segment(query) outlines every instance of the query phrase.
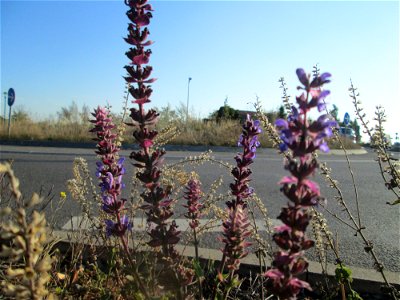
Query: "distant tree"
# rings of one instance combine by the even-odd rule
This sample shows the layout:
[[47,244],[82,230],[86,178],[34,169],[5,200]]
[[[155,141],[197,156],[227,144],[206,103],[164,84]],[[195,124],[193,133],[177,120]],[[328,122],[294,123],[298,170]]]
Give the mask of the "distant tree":
[[57,113],[59,121],[71,123],[78,123],[80,119],[78,106],[74,100],[68,107],[62,107],[60,111],[58,112]]
[[[161,109],[156,109],[159,113],[160,114],[159,119],[159,125],[165,126],[169,123],[175,121],[179,119],[179,117],[176,111],[177,110],[172,109],[171,105],[168,102],[167,106],[161,107]],[[186,114],[186,111],[182,112],[182,113]]]
[[[178,120],[183,121],[185,121],[187,116],[187,109],[186,104],[185,104],[182,102],[181,101],[177,107],[176,107],[174,111],[175,111],[177,116]],[[189,114],[189,120],[191,117],[189,112]]]
[[239,111],[231,107],[227,104],[227,97],[224,102],[224,106],[221,106],[218,110],[213,112],[209,117],[218,121],[223,120],[227,120],[229,119],[234,120],[238,120],[239,118]]
[[281,105],[278,110],[277,117],[282,119],[286,119],[287,117],[287,115],[285,107],[282,105]]
[[354,130],[356,138],[356,142],[359,143],[361,140],[360,127],[357,121],[357,119],[354,119],[356,120],[350,122],[350,127]]
[[13,122],[18,122],[25,123],[30,122],[32,121],[30,116],[28,112],[22,107],[17,107],[12,111],[12,115],[11,118]]
[[333,105],[332,111],[331,109],[329,112],[334,119],[338,122],[339,120],[338,115],[339,111],[338,107],[334,104]]
[[90,109],[87,105],[83,105],[81,111],[79,108],[76,102],[74,101],[67,107],[62,107],[60,111],[57,112],[58,118],[60,122],[72,123],[77,124],[86,124],[90,118]]
[[89,120],[91,116],[91,114],[89,106],[88,106],[84,104],[82,107],[82,109],[80,113],[78,114],[80,114],[80,118],[82,123],[87,123]]

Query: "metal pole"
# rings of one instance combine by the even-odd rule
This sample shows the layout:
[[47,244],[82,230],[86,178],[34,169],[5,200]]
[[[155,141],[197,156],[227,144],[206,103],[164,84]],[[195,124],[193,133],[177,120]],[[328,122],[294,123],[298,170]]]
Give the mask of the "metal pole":
[[3,119],[3,125],[5,128],[6,124],[6,108],[7,96],[7,92],[4,92],[4,104]]
[[10,133],[11,119],[11,112],[12,106],[10,106],[9,108],[9,112],[8,127],[8,137],[10,137]]
[[189,90],[190,85],[190,81],[193,79],[190,77],[188,79],[188,88],[187,99],[186,114],[186,122],[188,122],[189,116],[189,94],[190,88]]

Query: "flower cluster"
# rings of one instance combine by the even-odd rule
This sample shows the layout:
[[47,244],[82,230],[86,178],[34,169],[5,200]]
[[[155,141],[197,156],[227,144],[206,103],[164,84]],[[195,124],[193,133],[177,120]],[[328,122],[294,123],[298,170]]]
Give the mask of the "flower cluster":
[[186,190],[184,196],[184,197],[187,201],[187,205],[182,205],[188,210],[184,217],[188,218],[190,220],[189,225],[192,229],[196,229],[199,225],[199,219],[201,215],[200,211],[203,206],[199,201],[201,197],[200,183],[198,180],[194,179],[190,179],[188,183],[187,182]]
[[305,73],[303,69],[297,69],[297,75],[303,86],[297,88],[304,90],[300,96],[296,97],[298,108],[292,107],[292,112],[287,121],[282,119],[277,120],[276,124],[280,130],[283,143],[279,146],[282,152],[290,149],[292,156],[287,162],[285,167],[292,175],[286,176],[279,182],[282,186],[281,190],[290,201],[287,207],[283,207],[278,217],[284,224],[277,227],[273,239],[281,249],[276,253],[273,263],[273,268],[266,272],[265,276],[270,279],[268,283],[270,290],[281,299],[294,299],[301,289],[305,288],[310,289],[309,284],[295,277],[300,274],[308,267],[308,263],[303,256],[305,250],[313,247],[314,242],[306,237],[305,232],[311,218],[308,208],[316,205],[321,198],[319,187],[316,183],[308,179],[319,166],[312,154],[315,150],[319,149],[325,152],[329,150],[325,140],[332,135],[331,127],[336,126],[336,122],[330,121],[328,115],[323,115],[310,124],[307,118],[307,113],[316,106],[320,112],[325,106],[324,98],[330,93],[322,90],[322,85],[329,82],[330,73],[325,73],[316,77],[310,82],[310,76]]
[[249,167],[256,155],[256,150],[260,145],[258,140],[258,136],[261,132],[260,123],[258,120],[253,121],[248,114],[246,120],[242,126],[243,130],[238,142],[238,146],[243,146],[243,152],[236,155],[235,158],[237,165],[232,171],[235,182],[230,184],[231,192],[235,198],[226,202],[228,213],[228,217],[223,223],[223,238],[220,240],[226,245],[222,251],[224,256],[223,260],[229,270],[238,270],[241,259],[247,255],[246,248],[251,244],[245,240],[250,234],[248,227],[250,224],[248,218],[245,200],[253,193],[253,189],[247,184],[250,180],[251,171]]
[[223,223],[223,238],[220,240],[225,244],[225,248],[222,251],[226,259],[225,263],[228,270],[238,270],[240,265],[240,259],[241,259],[247,256],[248,252],[246,248],[252,244],[246,241],[246,239],[251,233],[248,228],[250,224],[248,217],[247,210],[241,205],[239,205],[235,208],[230,208],[228,217]]
[[126,54],[130,61],[130,65],[124,67],[129,74],[125,78],[127,82],[132,84],[129,90],[130,95],[135,99],[131,101],[139,106],[135,108],[130,109],[130,116],[132,120],[131,124],[127,124],[135,127],[133,136],[139,145],[140,149],[131,153],[130,158],[135,161],[134,165],[140,170],[137,174],[138,179],[142,182],[146,189],[141,195],[145,203],[142,207],[147,215],[148,233],[151,238],[149,245],[155,247],[162,246],[163,255],[166,257],[173,257],[177,255],[174,246],[179,240],[179,233],[175,222],[168,223],[168,219],[173,215],[171,204],[170,191],[168,188],[164,189],[160,184],[161,168],[165,151],[161,149],[152,149],[153,144],[158,132],[153,129],[157,122],[159,114],[154,109],[144,110],[144,104],[151,102],[150,98],[152,93],[151,85],[148,85],[156,80],[151,77],[152,67],[148,65],[151,54],[151,49],[144,49],[153,43],[148,38],[150,32],[146,26],[150,23],[152,7],[146,0],[124,0],[129,9],[127,15],[131,22],[128,26],[128,35],[125,41],[133,46]]
[[232,194],[236,198],[226,202],[228,208],[233,208],[239,205],[243,205],[244,209],[246,206],[244,200],[250,196],[253,192],[252,188],[247,185],[250,180],[251,171],[249,167],[256,155],[256,149],[260,146],[260,142],[258,140],[258,136],[261,132],[260,122],[257,120],[253,121],[248,114],[246,120],[242,127],[243,129],[242,133],[239,138],[238,145],[243,147],[243,153],[238,153],[235,158],[237,164],[231,172],[236,182],[230,184]]
[[117,222],[110,220],[105,220],[107,236],[113,235],[118,236],[124,236],[126,230],[130,230],[132,226],[127,216],[122,216],[121,213],[124,209],[126,199],[120,198],[121,191],[124,186],[122,182],[122,175],[126,172],[123,166],[124,158],[118,158],[118,154],[120,149],[116,144],[116,135],[111,132],[115,127],[109,115],[109,111],[99,106],[92,114],[96,119],[89,121],[95,124],[95,127],[89,131],[97,134],[97,136],[94,140],[98,142],[96,154],[100,156],[101,162],[96,163],[97,166],[96,175],[100,180],[99,187],[100,185],[102,196],[102,210],[106,213],[114,216]]
[[318,149],[324,152],[330,151],[325,140],[332,135],[332,127],[337,126],[336,121],[331,120],[327,114],[322,115],[315,121],[310,124],[307,119],[307,114],[310,109],[317,107],[319,112],[325,109],[325,103],[324,99],[331,93],[327,90],[321,90],[322,85],[331,81],[327,79],[331,76],[329,73],[324,73],[320,76],[315,77],[310,83],[310,76],[306,74],[303,69],[297,69],[296,72],[300,82],[305,86],[297,88],[305,90],[301,95],[296,97],[298,109],[292,105],[292,113],[287,120],[281,119],[276,120],[276,126],[280,128],[281,132],[281,138],[283,142],[280,146],[281,151],[285,151],[289,148],[293,153],[294,157],[300,157],[308,155]]

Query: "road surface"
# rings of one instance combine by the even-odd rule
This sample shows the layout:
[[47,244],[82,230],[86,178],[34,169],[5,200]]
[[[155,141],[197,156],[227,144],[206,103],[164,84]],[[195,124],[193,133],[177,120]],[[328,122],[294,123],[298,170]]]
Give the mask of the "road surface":
[[[0,157],[1,161],[12,159],[15,173],[21,182],[21,188],[24,195],[30,195],[35,191],[45,195],[51,190],[50,195],[54,196],[52,203],[55,207],[61,191],[67,192],[68,197],[66,202],[55,221],[56,227],[61,228],[73,217],[81,215],[79,205],[71,199],[66,186],[66,181],[72,178],[72,163],[75,157],[82,157],[87,160],[93,175],[95,171],[96,157],[91,149],[10,146],[0,145]],[[374,158],[373,152],[369,151],[364,155],[349,155],[357,186],[362,224],[368,227],[365,231],[366,235],[373,243],[380,258],[389,271],[400,272],[400,206],[389,206],[384,203],[394,200],[394,196],[386,189],[378,172],[378,166]],[[272,149],[259,149],[255,163],[251,166],[253,171],[251,184],[268,209],[270,218],[274,219],[279,214],[281,206],[286,204],[286,200],[279,190],[277,183],[287,173],[283,168],[282,158]],[[363,250],[363,245],[359,236],[355,237],[353,232],[332,217],[327,215],[328,223],[333,234],[338,234],[340,253],[347,264],[368,268],[372,268],[373,264],[370,258]],[[355,204],[354,190],[345,157],[341,155],[320,155],[320,161],[326,162],[332,169],[332,177],[339,181],[346,202],[354,209]],[[222,175],[224,179],[224,184],[217,192],[226,193],[232,178],[226,169],[215,164],[207,163],[195,169],[200,176],[204,192],[208,190],[212,182]],[[314,179],[320,183],[322,193],[327,199],[327,207],[347,219],[335,200],[336,192],[328,187],[321,176],[317,175]],[[199,155],[201,152],[189,151],[168,151],[166,157],[166,164],[176,163],[185,157]],[[234,164],[233,157],[237,149],[221,152],[212,152],[215,159],[227,163]],[[205,246],[212,248],[220,248],[219,242],[215,241],[215,236],[219,234],[215,232],[204,239]],[[124,178],[125,184],[132,175],[133,169],[128,158],[126,162],[127,174]],[[182,214],[182,198],[177,206],[176,216]],[[122,151],[122,156],[128,157],[131,151]],[[48,205],[47,212],[52,211]],[[222,208],[225,203],[219,203]],[[353,209],[353,215],[358,215]],[[393,153],[398,157],[400,153]],[[192,170],[189,165],[187,171]],[[255,215],[260,218],[260,213]]]

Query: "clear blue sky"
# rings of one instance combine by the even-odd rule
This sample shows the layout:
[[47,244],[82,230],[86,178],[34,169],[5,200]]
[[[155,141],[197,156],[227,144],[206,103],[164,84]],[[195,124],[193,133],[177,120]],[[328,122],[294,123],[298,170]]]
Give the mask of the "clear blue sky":
[[[155,11],[150,27],[151,37],[153,41],[151,63],[158,81],[154,83],[153,105],[159,107],[170,104],[174,107],[186,102],[188,76],[192,77],[190,88],[190,106],[198,116],[205,117],[224,103],[226,96],[230,106],[239,109],[251,109],[257,94],[266,110],[278,108],[282,94],[277,80],[282,76],[286,78],[293,101],[297,91],[296,67],[302,67],[311,72],[313,64],[318,63],[322,71],[332,72],[332,83],[326,87],[332,91],[328,101],[337,104],[341,118],[346,111],[354,118],[354,111],[348,92],[350,77],[359,89],[366,112],[372,118],[375,105],[382,104],[388,113],[388,130],[394,137],[394,132],[400,132],[399,53],[399,2],[341,1],[326,2],[298,1],[152,1]],[[16,90],[16,107],[21,106],[30,112],[34,118],[47,118],[75,100],[79,106],[85,104],[93,108],[108,101],[117,112],[123,101],[125,66],[129,61],[124,54],[129,47],[123,40],[127,26],[126,7],[122,1],[1,1],[1,93],[12,87]]]

